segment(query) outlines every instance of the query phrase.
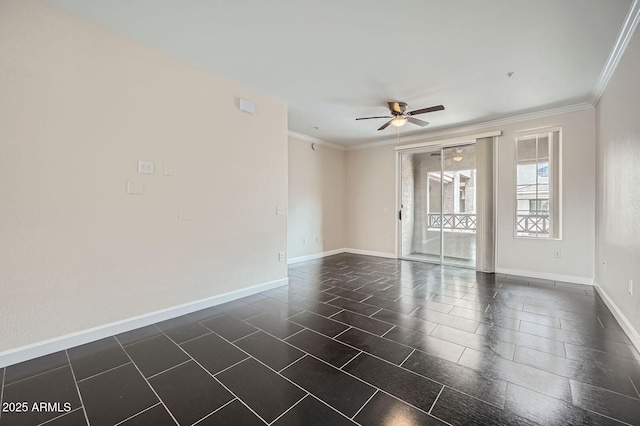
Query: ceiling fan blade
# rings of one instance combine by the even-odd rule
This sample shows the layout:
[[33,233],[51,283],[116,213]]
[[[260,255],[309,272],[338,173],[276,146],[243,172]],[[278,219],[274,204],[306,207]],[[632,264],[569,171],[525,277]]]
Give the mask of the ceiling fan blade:
[[410,116],[409,117],[408,115],[407,120],[412,123],[420,126],[423,127],[427,126],[430,123]]
[[356,118],[356,120],[364,120],[371,119],[388,118],[392,118],[392,116],[375,116],[373,117],[366,117]]
[[403,107],[402,109],[403,104],[398,102],[388,102],[389,109],[393,112],[402,113],[403,113],[406,108],[406,104],[404,104],[404,110]]
[[415,115],[432,112],[436,111],[440,111],[445,109],[443,105],[437,105],[439,106],[435,106],[421,109],[412,111],[407,114],[409,115]]
[[377,129],[378,131],[383,130],[389,126],[393,120],[390,120],[387,122],[378,129]]

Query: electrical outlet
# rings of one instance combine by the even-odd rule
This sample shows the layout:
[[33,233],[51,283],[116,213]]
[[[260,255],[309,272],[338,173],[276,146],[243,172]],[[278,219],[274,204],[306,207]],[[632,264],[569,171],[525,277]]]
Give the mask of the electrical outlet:
[[154,162],[140,161],[138,163],[138,173],[143,174],[154,174]]
[[605,261],[606,262],[602,262],[602,267],[604,272],[605,271],[606,273],[607,269],[607,262]]
[[628,291],[630,295],[633,295],[633,280],[628,280]]
[[285,259],[285,252],[279,252],[278,258],[280,262],[283,262]]
[[561,258],[561,250],[556,249],[555,251],[554,249],[554,258]]

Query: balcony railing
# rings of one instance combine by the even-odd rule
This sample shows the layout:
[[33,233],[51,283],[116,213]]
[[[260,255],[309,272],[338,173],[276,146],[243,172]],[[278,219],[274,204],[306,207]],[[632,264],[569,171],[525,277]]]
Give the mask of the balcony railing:
[[518,214],[517,217],[517,233],[534,234],[548,234],[550,227],[549,214]]
[[466,213],[445,214],[435,213],[428,213],[428,228],[440,228],[442,223],[442,228],[447,230],[464,231],[476,231],[476,214]]
[[[441,225],[441,219],[443,223],[442,228],[446,230],[463,231],[476,231],[476,214],[464,213],[447,214],[433,213],[428,213],[428,227],[439,229]],[[517,217],[517,233],[543,234],[548,234],[550,226],[549,218],[549,214],[519,214]]]

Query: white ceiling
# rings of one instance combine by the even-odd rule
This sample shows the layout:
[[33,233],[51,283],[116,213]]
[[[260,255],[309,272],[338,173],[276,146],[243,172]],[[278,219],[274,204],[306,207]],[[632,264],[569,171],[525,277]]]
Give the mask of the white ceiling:
[[401,136],[501,118],[589,101],[630,9],[632,0],[406,0],[402,1],[358,0],[46,0],[51,4],[171,55],[283,100],[289,104],[289,130],[346,146],[396,137],[396,128],[391,126],[383,131],[376,130],[385,120],[354,121],[356,117],[388,114],[386,100],[407,101],[410,110],[443,104],[447,110],[418,116],[432,123],[425,129],[409,124],[401,128]]

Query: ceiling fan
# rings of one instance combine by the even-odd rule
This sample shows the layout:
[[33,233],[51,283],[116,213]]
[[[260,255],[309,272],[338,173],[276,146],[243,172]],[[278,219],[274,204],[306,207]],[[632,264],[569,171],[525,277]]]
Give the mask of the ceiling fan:
[[407,121],[420,126],[423,127],[429,124],[428,122],[415,118],[413,116],[426,113],[444,110],[445,109],[443,105],[439,105],[407,112],[407,104],[403,102],[388,102],[389,109],[391,115],[387,116],[380,116],[356,118],[356,120],[360,120],[384,118],[392,118],[377,130],[382,130],[389,126],[390,124],[396,127],[402,127]]

